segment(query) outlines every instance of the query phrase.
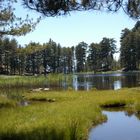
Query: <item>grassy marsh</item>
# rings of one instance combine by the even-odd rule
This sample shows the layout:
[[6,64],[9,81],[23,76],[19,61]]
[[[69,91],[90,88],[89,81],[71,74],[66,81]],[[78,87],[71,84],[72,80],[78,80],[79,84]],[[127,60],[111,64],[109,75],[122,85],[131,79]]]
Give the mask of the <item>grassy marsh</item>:
[[70,74],[66,75],[62,74],[50,74],[46,76],[40,76],[42,75],[38,76],[4,76],[6,75],[0,76],[0,88],[18,88],[25,87],[29,88],[38,87],[43,87],[50,84],[53,84],[64,81],[70,82],[71,78],[70,79],[71,75]]
[[[32,103],[25,107],[3,108],[0,109],[0,140],[6,139],[35,140],[83,140],[87,139],[88,133],[91,127],[103,122],[108,118],[102,114],[102,110],[101,106],[106,106],[116,104],[124,104],[124,108],[130,111],[135,113],[139,113],[140,109],[140,92],[139,88],[134,88],[130,89],[124,89],[115,91],[111,90],[101,91],[96,90],[88,91],[48,91],[44,92],[34,93],[33,92],[24,94],[24,99]],[[55,102],[48,102],[47,99],[55,99]],[[39,99],[43,99],[43,101]]]
[[6,97],[8,96],[4,95],[0,95],[0,109],[6,107],[15,107],[16,106],[16,102],[13,100]]

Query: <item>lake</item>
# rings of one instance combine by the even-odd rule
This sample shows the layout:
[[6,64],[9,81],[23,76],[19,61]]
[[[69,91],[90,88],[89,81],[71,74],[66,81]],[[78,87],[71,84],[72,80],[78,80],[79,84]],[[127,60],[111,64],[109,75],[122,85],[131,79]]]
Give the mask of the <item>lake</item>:
[[122,73],[118,72],[120,73],[104,74],[73,74],[72,77],[71,82],[67,82],[66,78],[63,80],[61,81],[60,79],[59,83],[55,83],[55,85],[52,85],[48,87],[54,89],[57,87],[57,89],[66,89],[71,88],[75,90],[89,90],[95,88],[99,90],[112,89],[116,90],[119,89],[126,87],[136,87],[140,86],[140,72],[126,72]]
[[120,112],[115,112],[103,111],[103,114],[107,115],[108,120],[107,121],[107,122],[100,125],[99,125],[91,130],[89,135],[89,139],[87,140],[140,140],[140,120],[134,115],[129,116],[126,112],[118,111]]

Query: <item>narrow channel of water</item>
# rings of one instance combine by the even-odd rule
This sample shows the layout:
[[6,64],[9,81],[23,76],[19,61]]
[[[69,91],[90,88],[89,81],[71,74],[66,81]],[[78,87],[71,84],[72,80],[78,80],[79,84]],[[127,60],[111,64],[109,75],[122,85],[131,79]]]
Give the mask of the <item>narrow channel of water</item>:
[[103,114],[107,115],[108,120],[107,121],[107,122],[100,125],[99,125],[91,130],[89,135],[89,139],[87,140],[140,140],[140,120],[134,115],[128,116],[127,113],[121,111],[117,112],[115,112],[103,111]]

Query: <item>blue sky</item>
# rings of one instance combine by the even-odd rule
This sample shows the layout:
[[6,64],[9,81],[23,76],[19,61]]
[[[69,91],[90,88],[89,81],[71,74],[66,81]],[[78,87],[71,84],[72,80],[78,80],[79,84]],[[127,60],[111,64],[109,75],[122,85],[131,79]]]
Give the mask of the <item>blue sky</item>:
[[[25,45],[23,44],[27,44],[32,41],[34,42],[47,43],[50,38],[56,42],[61,44],[61,46],[70,46],[76,45],[80,42],[83,41],[87,43],[88,44],[93,43],[91,42],[97,43],[101,41],[103,37],[114,38],[117,42],[117,46],[119,49],[119,43],[121,32],[121,30],[125,28],[129,28],[129,29],[133,28],[136,22],[136,20],[134,20],[128,17],[125,13],[121,12],[113,13],[101,12],[93,11],[89,11],[87,12],[74,12],[70,15],[58,17],[47,17],[45,18],[39,23],[34,31],[30,33],[25,36],[19,37],[17,37],[18,42],[23,46]],[[29,10],[27,10],[27,13],[31,13],[29,14],[33,16],[31,17],[36,17],[36,15],[33,11],[33,13]],[[21,8],[21,6],[18,10],[19,15],[23,12]]]

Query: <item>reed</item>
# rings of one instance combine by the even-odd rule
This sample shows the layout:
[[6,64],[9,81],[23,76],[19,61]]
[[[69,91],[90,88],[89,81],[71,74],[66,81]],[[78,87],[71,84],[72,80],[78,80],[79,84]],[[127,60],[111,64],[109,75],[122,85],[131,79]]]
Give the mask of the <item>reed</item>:
[[62,84],[62,81],[69,83],[70,83],[71,77],[71,75],[57,74],[50,74],[47,76],[0,76],[0,88],[19,88],[24,87],[28,88],[39,87],[45,87],[47,85],[53,84],[61,82]]

